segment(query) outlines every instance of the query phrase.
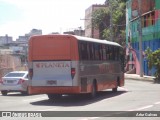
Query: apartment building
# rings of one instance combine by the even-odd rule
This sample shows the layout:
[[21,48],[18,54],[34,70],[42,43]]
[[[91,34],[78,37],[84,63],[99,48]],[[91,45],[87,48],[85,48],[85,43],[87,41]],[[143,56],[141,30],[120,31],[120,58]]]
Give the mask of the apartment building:
[[[160,48],[160,0],[141,0],[141,7],[140,5],[140,1],[138,0],[127,0],[126,5],[126,40],[127,50],[126,52],[128,56],[128,60],[126,68],[128,70],[135,69],[135,73],[138,74],[140,74],[140,53],[139,48],[140,34],[142,28],[142,46],[143,54],[148,47],[153,51],[154,51]],[[153,70],[149,70],[148,67],[148,62],[144,53],[143,55],[143,62],[142,60],[143,66],[143,71],[145,75],[153,75],[155,71],[153,68]],[[141,18],[141,22],[140,21],[140,16]],[[141,24],[141,28],[140,26],[140,22]]]
[[13,38],[10,36],[8,36],[7,34],[4,36],[0,36],[0,45],[9,44],[7,43],[12,43],[13,42]]

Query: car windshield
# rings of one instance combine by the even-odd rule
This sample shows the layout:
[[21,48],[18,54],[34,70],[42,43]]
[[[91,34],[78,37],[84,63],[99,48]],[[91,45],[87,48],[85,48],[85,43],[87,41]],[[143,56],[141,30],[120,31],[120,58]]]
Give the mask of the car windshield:
[[10,73],[5,76],[6,77],[23,77],[25,73]]

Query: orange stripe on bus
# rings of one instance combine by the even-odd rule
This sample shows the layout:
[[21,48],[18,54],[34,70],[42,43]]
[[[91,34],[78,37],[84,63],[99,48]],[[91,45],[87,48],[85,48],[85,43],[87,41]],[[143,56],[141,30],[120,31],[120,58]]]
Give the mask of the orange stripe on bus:
[[70,94],[76,93],[80,93],[80,89],[81,91],[80,87],[72,87],[74,86],[70,87],[61,87],[57,86],[59,87],[44,86],[29,86],[29,94],[47,94],[51,93],[55,94],[53,93],[65,94],[72,93]]

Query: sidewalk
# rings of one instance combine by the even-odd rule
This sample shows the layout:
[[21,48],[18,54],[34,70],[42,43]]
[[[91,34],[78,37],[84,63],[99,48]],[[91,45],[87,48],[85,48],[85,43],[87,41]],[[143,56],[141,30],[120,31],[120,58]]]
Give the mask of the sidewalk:
[[141,75],[133,74],[126,74],[125,72],[125,79],[129,79],[134,80],[141,81],[154,82],[154,78],[156,77],[153,76],[145,76],[145,75],[142,77],[139,76]]

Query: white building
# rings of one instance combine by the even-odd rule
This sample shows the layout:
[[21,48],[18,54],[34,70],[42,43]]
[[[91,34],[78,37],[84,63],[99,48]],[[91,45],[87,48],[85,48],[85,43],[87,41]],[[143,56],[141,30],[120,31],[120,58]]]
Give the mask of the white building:
[[7,43],[12,43],[13,42],[13,38],[7,35],[7,34],[4,36],[0,36],[0,45],[9,44]]
[[15,40],[19,43],[24,43],[28,42],[29,38],[34,35],[42,35],[42,30],[36,29],[32,29],[31,31],[23,36],[19,36],[19,38]]

